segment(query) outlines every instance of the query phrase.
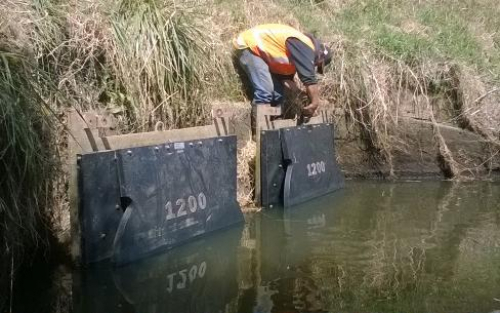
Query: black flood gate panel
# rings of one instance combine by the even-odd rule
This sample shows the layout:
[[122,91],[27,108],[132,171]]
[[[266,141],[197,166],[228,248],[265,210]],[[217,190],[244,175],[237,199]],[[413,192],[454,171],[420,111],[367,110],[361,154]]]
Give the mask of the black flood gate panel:
[[262,194],[262,206],[267,207],[282,203],[286,208],[329,193],[344,187],[344,177],[336,162],[334,144],[334,130],[332,124],[313,124],[268,131],[263,131],[261,137],[261,162]]
[[281,134],[280,130],[271,130],[261,132],[261,202],[262,206],[267,207],[271,205],[278,204],[282,202],[283,189],[285,176],[285,163],[283,157],[283,152],[281,146]]
[[122,207],[120,201],[120,190],[118,180],[117,162],[115,151],[106,151],[86,154],[79,156],[78,165],[79,193],[80,197],[79,210],[79,216],[81,236],[81,257],[83,263],[88,263],[110,258],[112,254],[112,247],[117,228],[123,215]]
[[[95,262],[108,258],[119,264],[130,262],[161,250],[182,244],[195,237],[218,230],[243,221],[243,216],[236,198],[236,136],[227,136],[186,142],[181,142],[106,152],[104,157],[98,158],[98,164],[92,163],[96,158],[94,154],[81,155],[80,164],[80,208],[82,247],[82,256],[85,263]],[[89,168],[94,170],[87,174]]]

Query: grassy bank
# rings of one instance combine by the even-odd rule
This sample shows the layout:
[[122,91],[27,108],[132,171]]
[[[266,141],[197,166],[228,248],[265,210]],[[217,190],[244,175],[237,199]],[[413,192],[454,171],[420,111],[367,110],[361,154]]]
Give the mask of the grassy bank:
[[204,124],[209,114],[208,96],[217,64],[212,58],[210,38],[201,35],[207,31],[196,24],[201,20],[192,3],[177,4],[172,1],[92,1],[20,0],[1,2],[0,7],[0,240],[2,252],[0,256],[0,312],[7,305],[13,273],[23,260],[29,261],[35,247],[47,242],[44,233],[47,229],[63,242],[69,239],[69,214],[66,191],[67,137],[64,110],[71,107],[81,111],[92,109],[105,110],[114,114],[118,118],[122,132],[149,131],[160,120],[169,128]]
[[[337,121],[345,120],[360,138],[375,164],[385,163],[392,170],[395,155],[408,152],[408,143],[395,132],[403,117],[426,120],[434,124],[445,124],[473,131],[492,143],[491,155],[498,158],[500,85],[500,6],[493,0],[434,1],[366,0],[269,0],[249,1],[215,0],[174,1],[146,0],[77,1],[73,0],[7,0],[0,4],[0,153],[1,158],[0,221],[3,225],[0,239],[9,253],[17,243],[22,247],[37,240],[36,227],[43,216],[61,239],[68,236],[69,216],[65,192],[65,175],[51,170],[51,165],[58,161],[57,169],[64,169],[67,132],[62,112],[67,108],[107,110],[117,117],[122,132],[149,131],[161,120],[170,128],[198,125],[208,122],[211,102],[218,101],[229,103],[246,101],[232,63],[230,40],[240,31],[259,22],[282,22],[315,33],[332,45],[335,55],[331,68],[322,81],[322,94],[334,108]],[[452,153],[439,131],[434,130],[434,139],[450,177],[456,178],[470,171],[468,165]],[[241,179],[245,184],[242,199],[251,200],[248,162],[241,161]],[[249,145],[239,153],[242,157],[251,158],[253,146]],[[2,258],[1,262],[8,267],[10,258]],[[56,202],[48,206],[46,200],[55,198]]]
[[[409,152],[406,140],[393,131],[401,125],[401,118],[408,117],[428,121],[436,125],[444,124],[469,130],[478,134],[493,144],[491,158],[498,158],[498,151],[500,112],[498,106],[500,95],[498,91],[500,68],[500,38],[498,33],[500,8],[494,1],[391,1],[281,1],[302,25],[330,41],[337,47],[333,70],[324,78],[324,95],[341,110],[340,117],[348,116],[359,126],[367,147],[378,162],[386,163],[392,172],[394,155]],[[434,139],[447,170],[446,177],[461,179],[463,175],[478,171],[449,150],[447,142],[435,126]]]
[[[384,177],[395,176],[394,165],[398,155],[412,155],[411,144],[397,130],[408,118],[428,122],[434,125],[433,140],[438,149],[438,159],[444,175],[449,178],[461,179],[467,176],[479,177],[484,169],[482,162],[470,162],[470,156],[457,155],[440,132],[439,126],[444,125],[468,130],[478,134],[492,145],[491,152],[486,160],[498,160],[500,112],[499,104],[500,44],[498,15],[500,7],[492,0],[470,1],[400,1],[394,0],[364,1],[342,0],[320,1],[303,0],[237,1],[219,0],[210,12],[212,29],[222,40],[221,47],[228,47],[231,36],[249,26],[260,23],[275,22],[285,23],[314,33],[329,43],[334,49],[335,56],[329,72],[324,76],[322,83],[322,94],[336,111],[335,117],[338,124],[347,123],[347,127],[359,135],[371,164],[384,169]],[[496,167],[488,165],[490,170]],[[223,59],[228,57],[221,53]]]

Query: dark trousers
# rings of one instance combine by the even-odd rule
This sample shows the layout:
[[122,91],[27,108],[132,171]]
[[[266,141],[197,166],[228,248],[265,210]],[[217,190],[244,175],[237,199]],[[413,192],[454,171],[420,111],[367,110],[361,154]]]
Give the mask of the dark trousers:
[[292,79],[289,77],[285,77],[271,73],[268,66],[263,59],[255,55],[248,49],[238,50],[236,56],[240,66],[246,74],[252,87],[253,95],[252,105],[264,104],[281,105],[284,100],[284,92],[283,79]]

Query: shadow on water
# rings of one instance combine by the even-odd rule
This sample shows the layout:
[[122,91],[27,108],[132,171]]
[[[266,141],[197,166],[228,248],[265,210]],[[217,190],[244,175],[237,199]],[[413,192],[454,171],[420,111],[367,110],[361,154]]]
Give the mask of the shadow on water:
[[458,184],[433,182],[409,183],[351,182],[345,190],[288,210],[277,209],[248,216],[244,226],[229,229],[155,257],[117,268],[104,266],[73,273],[73,311],[78,313],[149,312],[187,312],[283,313],[330,312],[492,312],[500,308],[500,185],[486,183]]

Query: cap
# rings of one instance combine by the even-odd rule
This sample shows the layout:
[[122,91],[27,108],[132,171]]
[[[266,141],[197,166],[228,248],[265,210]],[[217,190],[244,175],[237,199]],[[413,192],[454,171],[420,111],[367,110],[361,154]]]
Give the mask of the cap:
[[323,43],[313,35],[309,33],[305,33],[312,41],[315,47],[316,54],[315,59],[315,63],[317,67],[317,70],[319,74],[323,74],[324,72],[324,67],[330,63],[331,63],[332,58],[332,54],[331,50],[327,45]]
[[317,70],[319,74],[324,74],[324,67],[332,62],[332,53],[330,48],[323,43],[321,43],[317,52],[317,57],[316,55],[317,60],[316,62],[317,66]]

